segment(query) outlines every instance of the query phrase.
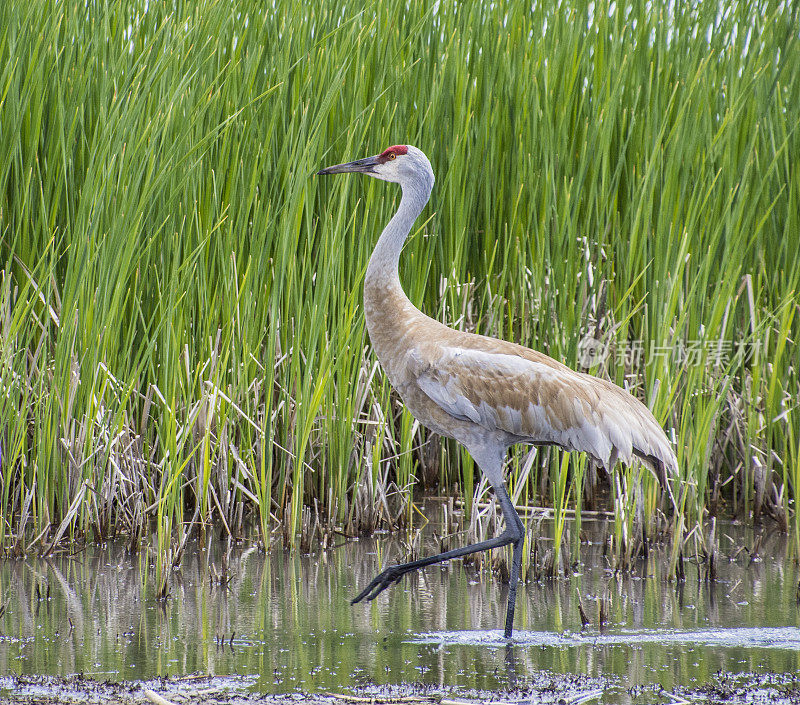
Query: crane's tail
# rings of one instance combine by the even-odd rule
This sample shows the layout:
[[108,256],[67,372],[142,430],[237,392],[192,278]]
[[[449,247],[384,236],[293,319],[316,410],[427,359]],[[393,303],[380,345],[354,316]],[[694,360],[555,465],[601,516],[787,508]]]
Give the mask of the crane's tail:
[[674,510],[678,513],[685,489],[682,483],[677,459],[665,431],[645,404],[631,394],[607,381],[604,385],[607,393],[600,415],[604,422],[605,442],[600,448],[608,452],[607,459],[611,468],[618,459],[630,465],[635,457],[639,459],[651,470],[664,491],[669,497]]
[[[633,454],[643,461],[655,476],[664,491],[668,494],[675,513],[678,514],[680,510],[680,503],[676,498],[670,481],[680,484],[680,475],[676,458],[673,452],[667,448],[663,458],[650,454],[644,453],[633,447]],[[680,494],[680,500],[683,500],[682,491]]]

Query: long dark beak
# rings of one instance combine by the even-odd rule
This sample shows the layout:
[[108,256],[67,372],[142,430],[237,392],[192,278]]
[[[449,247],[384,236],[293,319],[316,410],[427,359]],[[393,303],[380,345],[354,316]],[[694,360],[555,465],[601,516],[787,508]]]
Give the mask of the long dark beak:
[[318,175],[323,175],[343,173],[371,173],[376,165],[380,163],[377,156],[372,156],[358,160],[327,167],[317,172]]

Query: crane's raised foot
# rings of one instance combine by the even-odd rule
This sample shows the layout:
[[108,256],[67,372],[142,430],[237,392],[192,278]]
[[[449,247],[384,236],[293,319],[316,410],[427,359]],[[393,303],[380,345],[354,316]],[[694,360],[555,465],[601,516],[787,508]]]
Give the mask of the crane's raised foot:
[[362,592],[351,601],[351,604],[355,604],[363,600],[370,601],[386,589],[399,582],[403,576],[419,567],[412,564],[402,564],[389,567],[376,576]]

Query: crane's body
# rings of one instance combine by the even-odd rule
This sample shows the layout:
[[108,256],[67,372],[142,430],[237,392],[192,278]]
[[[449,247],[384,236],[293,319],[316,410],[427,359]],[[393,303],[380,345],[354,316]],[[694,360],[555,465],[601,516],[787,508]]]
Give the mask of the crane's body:
[[509,544],[514,544],[505,637],[511,637],[524,528],[504,486],[503,463],[507,450],[512,444],[554,445],[570,451],[584,451],[610,471],[619,459],[630,464],[636,455],[655,470],[663,488],[672,496],[668,478],[677,476],[677,461],[661,427],[646,406],[614,383],[575,371],[543,354],[514,343],[451,329],[420,312],[405,295],[399,279],[398,266],[402,245],[429,198],[435,180],[426,156],[413,146],[397,145],[376,156],[320,170],[320,174],[359,172],[402,184],[403,194],[400,206],[380,237],[367,268],[364,289],[364,311],[371,342],[384,371],[410,411],[425,427],[464,444],[496,492],[506,521],[505,531],[498,537],[413,562],[389,567],[376,577],[353,602],[374,597],[409,572],[437,562]]

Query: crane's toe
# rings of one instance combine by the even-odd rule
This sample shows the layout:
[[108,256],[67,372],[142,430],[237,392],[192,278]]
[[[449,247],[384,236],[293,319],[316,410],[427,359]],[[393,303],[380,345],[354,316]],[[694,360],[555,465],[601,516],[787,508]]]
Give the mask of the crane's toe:
[[351,601],[351,604],[355,604],[363,600],[371,601],[384,590],[400,581],[402,576],[414,569],[400,565],[388,568],[376,576],[362,592]]

